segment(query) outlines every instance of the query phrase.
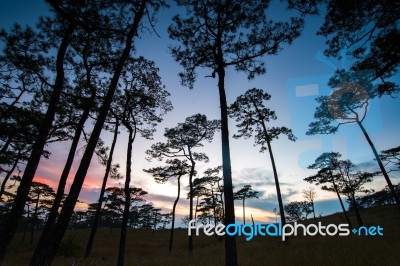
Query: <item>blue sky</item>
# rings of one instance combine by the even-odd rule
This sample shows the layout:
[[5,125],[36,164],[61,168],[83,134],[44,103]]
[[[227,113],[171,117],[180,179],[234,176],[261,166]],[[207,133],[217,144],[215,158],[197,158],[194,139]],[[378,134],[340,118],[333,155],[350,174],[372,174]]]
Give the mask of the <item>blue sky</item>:
[[[227,69],[226,89],[229,104],[248,89],[255,87],[263,89],[273,96],[268,106],[277,112],[278,120],[272,125],[282,125],[292,128],[298,140],[293,143],[282,137],[272,144],[285,203],[295,200],[302,200],[301,191],[311,185],[301,180],[315,172],[305,168],[319,155],[325,151],[340,151],[344,158],[372,169],[377,168],[372,152],[356,124],[342,127],[336,135],[305,136],[308,126],[313,119],[313,115],[316,105],[314,98],[320,95],[329,95],[330,89],[326,83],[336,69],[349,67],[350,63],[349,59],[340,61],[324,57],[325,39],[315,34],[323,21],[323,16],[307,17],[305,28],[300,37],[276,56],[264,57],[268,73],[249,82],[244,74],[237,73],[232,69]],[[156,184],[142,169],[156,166],[157,162],[146,162],[144,152],[156,141],[163,141],[164,127],[173,127],[187,117],[196,113],[204,113],[211,119],[219,119],[219,105],[216,79],[206,78],[208,71],[200,71],[197,81],[193,90],[180,86],[178,72],[183,71],[168,52],[168,45],[172,44],[168,38],[167,29],[171,17],[179,11],[173,5],[170,9],[162,11],[156,28],[158,34],[146,35],[137,41],[137,54],[155,61],[163,81],[171,94],[174,110],[165,116],[165,120],[159,125],[153,141],[138,139],[134,144],[132,185],[142,187],[149,192],[148,200],[166,211],[171,209],[176,192],[176,187],[174,181],[163,185]],[[253,140],[239,140],[231,139],[231,156],[233,171],[233,183],[238,188],[248,183],[263,194],[261,198],[248,201],[246,213],[252,213],[255,218],[262,221],[274,221],[273,209],[277,208],[276,193],[268,153],[259,153],[259,147],[253,147]],[[400,113],[399,99],[385,98],[373,100],[365,125],[378,150],[387,149],[399,145],[398,134],[400,129],[399,118],[395,115]],[[41,1],[2,1],[0,12],[0,27],[8,29],[15,22],[25,25],[33,25],[37,20],[37,16],[47,13],[48,7]],[[52,153],[50,160],[42,160],[37,176],[46,180],[54,185],[61,171],[68,147],[67,143],[49,146]],[[91,203],[97,200],[103,169],[94,159],[80,198]],[[321,191],[316,187],[317,194],[316,213],[328,214],[340,210],[335,194]],[[207,153],[211,162],[197,167],[200,173],[207,168],[217,166],[221,164],[220,136],[218,133],[213,142],[204,146],[201,150]],[[124,134],[118,139],[116,160],[121,164],[123,173],[125,158],[126,137]],[[284,10],[279,1],[274,1],[268,15],[276,19],[282,19]],[[383,188],[385,184],[383,177],[377,177],[369,186],[378,190]],[[182,199],[177,210],[182,215],[187,213],[188,202]],[[241,217],[241,203],[237,202],[236,217]],[[230,135],[235,133],[234,120],[230,120]],[[102,138],[110,142],[111,135],[103,132]],[[392,176],[394,184],[400,182],[400,178]],[[79,158],[79,153],[74,163],[76,168]],[[185,187],[188,180],[183,180]]]

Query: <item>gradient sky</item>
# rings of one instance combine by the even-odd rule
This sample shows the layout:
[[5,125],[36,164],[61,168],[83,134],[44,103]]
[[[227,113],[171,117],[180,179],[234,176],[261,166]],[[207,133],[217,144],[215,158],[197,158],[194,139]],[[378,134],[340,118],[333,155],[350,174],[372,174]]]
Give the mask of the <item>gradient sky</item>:
[[[330,90],[326,83],[336,69],[349,67],[352,61],[344,60],[340,61],[324,57],[325,39],[315,34],[324,20],[322,15],[306,18],[305,29],[292,45],[283,49],[277,56],[264,57],[268,73],[249,82],[243,74],[237,73],[232,69],[227,69],[226,89],[229,104],[248,89],[255,87],[263,89],[273,96],[268,106],[277,112],[278,120],[273,124],[292,128],[297,138],[297,142],[291,142],[283,137],[272,143],[283,195],[284,203],[302,199],[301,191],[311,185],[302,180],[315,172],[305,168],[314,161],[317,156],[326,151],[340,151],[345,159],[349,159],[369,170],[377,169],[372,152],[359,129],[356,125],[345,125],[334,135],[305,136],[308,126],[313,119],[313,114],[316,106],[314,98],[320,95],[328,95]],[[168,45],[172,44],[168,37],[167,30],[171,17],[179,11],[173,4],[170,9],[162,11],[156,29],[158,34],[146,35],[137,41],[137,54],[155,61],[164,84],[170,92],[174,110],[166,115],[164,120],[158,127],[153,141],[139,138],[134,143],[132,186],[140,187],[149,192],[147,200],[169,212],[176,193],[176,185],[173,180],[164,185],[156,184],[152,177],[143,172],[142,169],[157,166],[158,162],[146,162],[144,153],[155,141],[163,141],[164,128],[173,127],[187,117],[197,113],[205,113],[209,119],[218,119],[220,114],[216,79],[205,78],[209,71],[200,71],[194,90],[180,86],[178,72],[183,71],[168,52]],[[248,200],[246,210],[247,218],[252,214],[256,221],[276,221],[272,210],[278,207],[270,160],[267,153],[259,153],[259,147],[253,147],[254,139],[244,140],[231,139],[231,156],[234,184],[237,190],[246,184],[250,184],[261,193],[260,199]],[[398,134],[400,128],[398,115],[400,111],[398,99],[386,97],[372,100],[365,126],[378,150],[383,150],[399,145]],[[34,25],[39,15],[45,15],[49,8],[41,1],[3,1],[0,10],[0,28],[7,28],[17,22],[23,25]],[[36,175],[35,180],[47,183],[55,188],[68,152],[69,142],[48,146],[52,154],[49,160],[42,160]],[[79,199],[88,203],[97,201],[104,170],[94,157],[88,174]],[[315,187],[317,192],[316,213],[328,214],[341,210],[335,194],[322,191]],[[209,167],[221,165],[220,138],[219,132],[213,142],[205,145],[200,151],[204,151],[210,158],[210,164],[199,164],[197,169],[200,174]],[[123,130],[117,145],[115,160],[121,164],[121,172],[124,172],[125,160],[126,134]],[[286,17],[285,9],[277,1],[273,1],[271,8],[267,13],[272,19],[281,19]],[[368,187],[380,190],[385,186],[384,178],[378,175]],[[177,210],[180,215],[186,215],[188,211],[188,201],[182,198]],[[239,220],[242,212],[240,202],[236,202],[236,215]],[[76,155],[73,171],[75,171],[83,151]],[[235,133],[234,121],[230,119],[230,135]],[[109,144],[112,136],[103,132],[102,137]],[[109,186],[123,184],[123,180],[109,182]],[[400,177],[392,175],[392,182],[398,184]],[[71,172],[68,187],[71,183],[75,172]],[[183,179],[184,186],[188,184],[187,179]]]

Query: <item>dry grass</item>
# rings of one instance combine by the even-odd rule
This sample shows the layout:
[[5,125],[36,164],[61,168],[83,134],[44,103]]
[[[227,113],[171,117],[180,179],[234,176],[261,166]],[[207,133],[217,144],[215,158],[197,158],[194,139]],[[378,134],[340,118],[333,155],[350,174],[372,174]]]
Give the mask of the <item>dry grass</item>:
[[[256,237],[247,243],[243,237],[237,238],[239,265],[377,265],[400,265],[400,216],[396,207],[386,206],[362,211],[362,216],[366,225],[379,225],[384,228],[384,236],[364,237],[351,235],[347,237],[300,236],[296,237],[291,237],[289,243],[283,243],[279,237]],[[214,237],[199,236],[194,238],[194,247],[193,255],[190,259],[187,250],[187,230],[181,229],[176,232],[176,239],[173,252],[169,254],[167,250],[169,233],[165,231],[158,231],[132,230],[128,232],[126,256],[126,265],[224,265],[224,242]],[[120,231],[114,230],[110,236],[108,229],[100,229],[96,237],[91,258],[87,259],[82,258],[89,231],[88,229],[68,231],[59,255],[53,265],[116,265]],[[22,235],[18,234],[9,250],[4,265],[28,265],[34,246],[27,243],[21,244]],[[324,224],[345,222],[343,215],[337,214],[318,219]],[[355,219],[350,217],[355,223]]]

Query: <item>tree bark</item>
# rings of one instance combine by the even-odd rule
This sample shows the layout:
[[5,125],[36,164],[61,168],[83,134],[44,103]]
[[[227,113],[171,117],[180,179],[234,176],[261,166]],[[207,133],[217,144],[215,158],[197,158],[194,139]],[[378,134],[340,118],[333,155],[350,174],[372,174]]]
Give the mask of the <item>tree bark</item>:
[[100,216],[104,198],[104,195],[108,178],[111,169],[114,151],[117,139],[118,133],[118,131],[119,121],[117,117],[116,122],[116,123],[112,144],[110,150],[109,156],[106,167],[105,175],[104,175],[101,189],[97,207],[96,210],[95,215],[90,234],[87,245],[86,244],[85,258],[89,257],[91,252],[94,239],[98,227],[98,223]]
[[76,24],[70,24],[65,32],[57,54],[56,65],[56,77],[49,103],[44,120],[34,144],[19,186],[17,192],[12,209],[0,233],[0,265],[2,264],[6,251],[12,240],[22,216],[24,207],[27,200],[29,191],[38,166],[50,131],[52,127],[53,122],[63,87],[64,77],[64,58],[69,45],[71,36],[76,27]]
[[364,135],[372,150],[376,160],[385,179],[391,192],[394,199],[399,210],[400,212],[400,202],[399,195],[397,195],[397,194],[385,168],[375,147],[369,136],[361,122],[358,120],[357,119],[357,123],[362,131]]
[[42,246],[42,254],[40,259],[38,265],[50,265],[54,258],[58,250],[61,241],[64,235],[71,217],[81,189],[97,143],[114,96],[122,70],[133,46],[133,37],[137,35],[139,24],[144,14],[147,1],[142,0],[140,9],[135,16],[134,22],[129,31],[126,37],[126,43],[122,53],[116,65],[114,73],[110,83],[109,88],[99,112],[96,123],[94,127],[86,149],[82,157],[81,162],[77,171],[68,196],[61,211],[59,218],[47,240],[45,245]]

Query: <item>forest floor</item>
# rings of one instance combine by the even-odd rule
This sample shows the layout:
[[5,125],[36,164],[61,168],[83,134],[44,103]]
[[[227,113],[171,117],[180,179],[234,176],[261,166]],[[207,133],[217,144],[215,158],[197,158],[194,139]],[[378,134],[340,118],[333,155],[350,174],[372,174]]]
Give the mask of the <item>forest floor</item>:
[[[280,237],[256,236],[250,241],[246,241],[244,237],[237,237],[237,246],[239,265],[340,265],[400,265],[400,214],[395,206],[384,206],[360,211],[366,227],[380,225],[383,229],[383,236],[357,236],[352,233],[348,236],[293,236],[289,238],[289,243],[282,242]],[[187,229],[176,229],[173,251],[169,254],[167,249],[169,237],[169,230],[152,231],[148,230],[128,230],[126,250],[126,265],[224,265],[224,241],[215,237],[202,235],[194,237],[194,246],[193,255],[189,257],[187,249]],[[87,259],[82,258],[89,233],[89,229],[69,230],[64,239],[58,255],[53,264],[54,265],[116,265],[119,242],[119,231],[114,229],[110,236],[110,230],[106,228],[101,228],[96,237],[91,257]],[[8,251],[4,265],[28,265],[35,243],[29,244],[28,237],[21,245],[22,233],[18,233]],[[316,223],[320,222],[324,225],[345,223],[344,215],[339,213],[313,220],[309,219],[303,223]],[[356,220],[352,213],[350,217],[355,226]]]

